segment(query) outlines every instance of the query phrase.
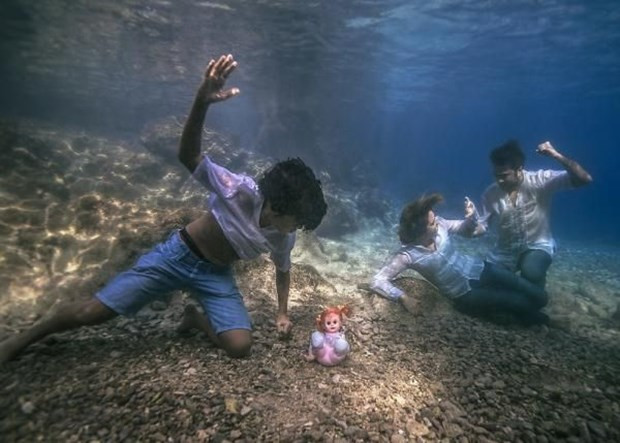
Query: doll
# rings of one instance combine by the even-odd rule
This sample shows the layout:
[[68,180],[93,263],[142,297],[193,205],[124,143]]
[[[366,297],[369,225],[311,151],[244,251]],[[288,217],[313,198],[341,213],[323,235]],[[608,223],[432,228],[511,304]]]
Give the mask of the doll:
[[338,364],[343,361],[350,350],[350,346],[345,337],[343,325],[343,321],[346,316],[350,315],[350,308],[347,306],[327,307],[316,319],[317,330],[312,333],[310,346],[306,358],[309,361],[316,360],[321,364],[327,366],[333,366]]

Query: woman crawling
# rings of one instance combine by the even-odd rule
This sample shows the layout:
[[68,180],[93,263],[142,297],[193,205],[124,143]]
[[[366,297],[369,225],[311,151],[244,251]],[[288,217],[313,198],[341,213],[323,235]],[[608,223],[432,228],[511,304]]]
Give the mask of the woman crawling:
[[527,324],[548,323],[548,317],[539,310],[547,304],[548,296],[544,290],[510,271],[491,264],[476,257],[463,254],[454,248],[451,239],[452,235],[472,236],[477,229],[477,212],[473,202],[466,197],[465,204],[465,218],[461,220],[448,220],[436,215],[433,208],[444,199],[440,194],[424,195],[405,206],[401,214],[399,228],[399,236],[402,246],[399,251],[390,258],[387,264],[371,279],[370,288],[378,294],[390,300],[397,301],[404,295],[403,291],[392,284],[392,280],[407,268],[415,270],[436,287],[445,296],[452,300],[456,308],[466,313],[482,315],[500,311],[514,314]]

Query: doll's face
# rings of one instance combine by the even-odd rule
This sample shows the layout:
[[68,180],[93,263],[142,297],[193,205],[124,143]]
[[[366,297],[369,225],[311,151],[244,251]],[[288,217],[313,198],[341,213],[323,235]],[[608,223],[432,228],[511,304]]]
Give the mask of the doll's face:
[[324,325],[325,332],[336,332],[340,331],[341,327],[341,319],[339,315],[335,313],[329,313],[325,318],[323,327]]

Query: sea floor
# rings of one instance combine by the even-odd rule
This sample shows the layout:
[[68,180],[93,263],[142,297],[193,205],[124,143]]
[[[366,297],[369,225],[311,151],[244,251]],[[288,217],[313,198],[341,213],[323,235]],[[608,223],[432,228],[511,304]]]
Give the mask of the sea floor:
[[[199,334],[179,335],[175,329],[190,298],[182,292],[152,304],[133,319],[117,318],[106,324],[50,336],[0,368],[0,433],[3,441],[355,441],[537,441],[620,441],[620,320],[617,315],[620,295],[619,249],[562,241],[547,279],[551,300],[546,309],[554,324],[527,328],[511,322],[493,322],[461,315],[412,273],[397,282],[409,293],[405,304],[390,303],[365,291],[363,286],[397,246],[394,226],[372,219],[361,222],[362,229],[336,240],[301,234],[293,254],[290,314],[295,326],[290,341],[278,340],[274,323],[276,304],[272,265],[264,258],[236,266],[237,279],[254,323],[252,356],[242,360],[230,359]],[[0,125],[0,139],[3,143],[0,166],[0,341],[25,328],[62,303],[86,300],[114,274],[130,265],[142,252],[200,213],[204,198],[183,172],[138,147],[120,142],[15,123]],[[346,328],[353,352],[341,366],[326,368],[302,359],[316,316],[324,305],[347,303],[354,309]],[[458,242],[468,253],[483,254],[487,244],[478,240]]]

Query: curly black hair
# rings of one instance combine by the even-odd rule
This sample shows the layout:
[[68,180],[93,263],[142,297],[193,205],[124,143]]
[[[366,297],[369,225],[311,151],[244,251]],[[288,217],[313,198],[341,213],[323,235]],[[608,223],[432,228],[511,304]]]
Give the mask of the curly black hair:
[[517,140],[510,140],[493,149],[490,154],[490,160],[494,166],[509,166],[510,168],[517,169],[524,166],[525,156]]
[[401,213],[398,233],[401,243],[408,244],[417,240],[421,234],[423,234],[427,226],[427,220],[426,216],[435,205],[443,201],[443,196],[438,193],[433,193],[428,195],[423,195],[416,200],[406,205],[403,209]]
[[277,163],[267,170],[258,181],[258,186],[266,201],[270,203],[272,209],[278,214],[294,216],[302,230],[313,230],[317,228],[326,213],[327,208],[320,182],[315,176],[312,170],[299,158],[291,158]]

